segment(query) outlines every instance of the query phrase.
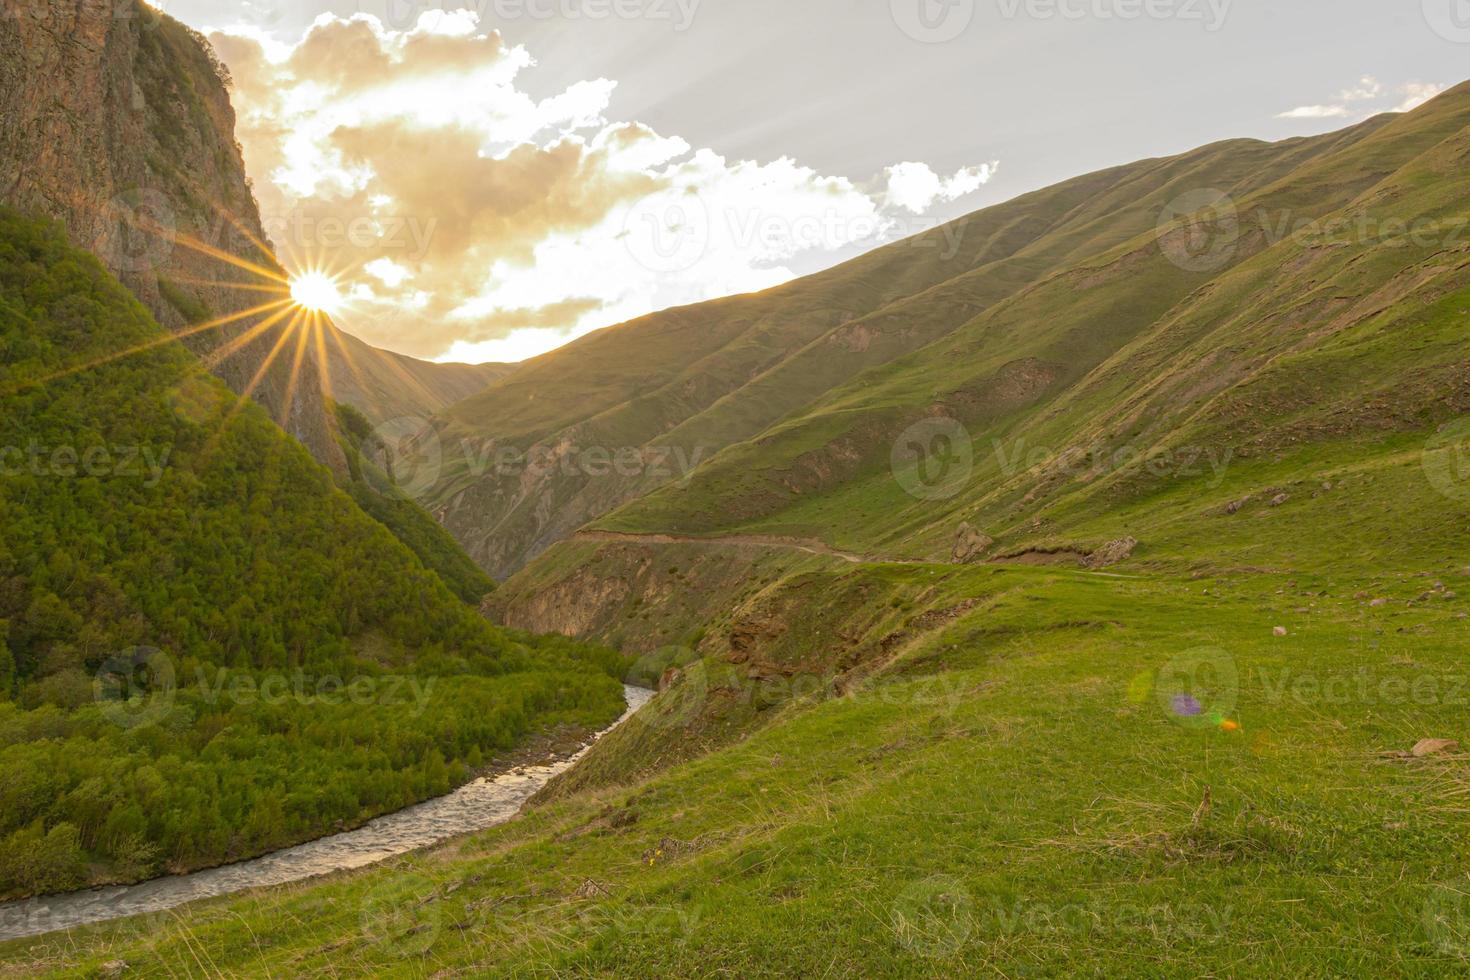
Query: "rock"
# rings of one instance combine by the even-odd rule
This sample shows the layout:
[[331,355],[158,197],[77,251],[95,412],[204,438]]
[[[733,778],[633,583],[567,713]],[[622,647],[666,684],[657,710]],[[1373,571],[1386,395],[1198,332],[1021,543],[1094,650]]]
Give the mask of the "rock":
[[1413,758],[1424,758],[1429,756],[1451,754],[1459,751],[1460,743],[1456,740],[1425,738],[1416,743],[1410,751]]
[[98,969],[99,976],[109,979],[121,977],[128,968],[127,962],[122,960],[114,960],[102,964]]
[[1284,627],[1278,626],[1273,629],[1274,636],[1279,637],[1284,637],[1288,635],[1288,630]]
[[952,551],[952,561],[958,564],[967,564],[980,558],[995,543],[993,538],[981,532],[966,521],[958,529]]
[[1369,603],[1370,607],[1375,608],[1386,606],[1389,600],[1382,598],[1376,598]]
[[1362,591],[1360,591],[1354,594],[1353,598],[1360,601],[1369,599],[1369,593]]
[[1330,482],[1324,482],[1322,485],[1322,490],[1325,492],[1331,492],[1335,486]]
[[1282,493],[1274,497],[1270,502],[1270,507],[1280,507],[1289,501],[1290,497],[1288,494]]
[[1226,513],[1232,515],[1236,514],[1241,510],[1252,500],[1252,496],[1246,496],[1228,504],[1225,509]]
[[1131,556],[1139,543],[1136,539],[1130,536],[1112,541],[1090,554],[1082,563],[1084,567],[1094,569],[1105,568],[1123,561]]

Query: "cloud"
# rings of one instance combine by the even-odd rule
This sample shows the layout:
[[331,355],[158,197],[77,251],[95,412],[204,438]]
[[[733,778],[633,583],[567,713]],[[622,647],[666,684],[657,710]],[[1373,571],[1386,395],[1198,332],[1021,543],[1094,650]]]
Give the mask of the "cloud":
[[1413,82],[1402,86],[1398,93],[1404,96],[1404,100],[1392,111],[1399,112],[1410,112],[1447,90],[1448,86],[1442,84]]
[[1309,105],[1300,107],[1278,114],[1275,118],[1284,119],[1322,119],[1347,117],[1350,113],[1346,106],[1338,105]]
[[[1341,91],[1335,101],[1327,104],[1305,105],[1277,114],[1275,118],[1297,120],[1363,118],[1374,112],[1406,112],[1411,111],[1446,90],[1447,86],[1433,83],[1410,82],[1390,89],[1372,75],[1363,75],[1356,84]],[[1386,106],[1383,100],[1400,99],[1393,107]],[[1375,107],[1355,107],[1362,103],[1380,103]]]
[[950,202],[974,192],[991,179],[997,167],[997,162],[962,169],[947,179],[942,178],[925,163],[904,162],[886,170],[887,186],[885,201],[891,207],[904,209],[913,214],[923,214],[939,202]]
[[268,232],[286,263],[333,270],[351,303],[340,324],[370,342],[418,356],[468,360],[515,359],[543,352],[585,333],[662,308],[776,285],[792,278],[795,257],[876,245],[913,233],[932,207],[970,195],[994,175],[994,162],[966,168],[943,178],[925,163],[901,162],[868,183],[819,173],[787,157],[765,162],[732,159],[634,121],[610,118],[616,82],[587,78],[541,99],[520,88],[517,76],[535,63],[529,52],[482,28],[475,12],[427,10],[410,29],[392,30],[370,15],[320,16],[301,40],[290,46],[241,28],[211,38],[234,75],[238,130]]

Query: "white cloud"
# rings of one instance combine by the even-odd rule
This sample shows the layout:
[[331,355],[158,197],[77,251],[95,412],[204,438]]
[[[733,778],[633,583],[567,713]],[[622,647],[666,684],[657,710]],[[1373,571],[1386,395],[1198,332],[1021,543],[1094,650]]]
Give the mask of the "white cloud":
[[912,233],[914,216],[972,193],[994,175],[993,161],[942,177],[922,162],[891,167],[871,186],[816,172],[787,157],[767,162],[731,159],[610,113],[617,83],[603,78],[583,80],[545,98],[533,99],[517,86],[519,73],[535,63],[528,52],[481,28],[475,12],[428,10],[410,30],[393,31],[369,15],[321,16],[296,45],[271,44],[244,29],[214,34],[213,40],[235,75],[239,131],[268,230],[286,261],[354,271],[344,275],[343,292],[355,301],[340,324],[373,343],[425,357],[462,360],[517,359],[543,352],[589,331],[669,306],[770,287],[793,278],[793,258],[879,244]]
[[992,178],[998,165],[997,162],[962,169],[947,179],[940,177],[928,164],[917,162],[905,162],[886,169],[887,187],[884,200],[889,207],[906,209],[913,214],[924,214],[937,203],[947,203],[974,192]]
[[1410,112],[1447,90],[1448,86],[1442,84],[1413,82],[1400,87],[1399,94],[1405,98],[1393,111],[1400,112]]
[[1278,114],[1276,118],[1283,119],[1318,119],[1341,118],[1350,115],[1347,106],[1337,105],[1309,105],[1300,107]]
[[[1406,112],[1411,111],[1446,90],[1447,86],[1433,83],[1411,82],[1390,89],[1372,75],[1363,75],[1357,84],[1341,91],[1333,103],[1314,105],[1305,105],[1277,114],[1277,119],[1309,120],[1363,118],[1375,112]],[[1359,103],[1375,103],[1380,105],[1353,107]],[[1384,100],[1400,100],[1394,105],[1388,106]]]

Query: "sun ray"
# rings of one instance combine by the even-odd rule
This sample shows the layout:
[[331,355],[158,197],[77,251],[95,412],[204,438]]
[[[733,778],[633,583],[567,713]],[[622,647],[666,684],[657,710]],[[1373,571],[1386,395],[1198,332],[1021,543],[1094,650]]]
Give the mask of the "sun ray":
[[204,359],[205,366],[212,370],[250,344],[261,335],[294,311],[299,311],[299,307],[287,306],[263,321],[249,328],[245,332],[208,354]]
[[[283,406],[281,414],[285,418],[289,418],[295,398],[303,361],[307,348],[309,322],[298,323],[294,320],[284,333],[288,336],[294,328],[297,335],[297,345],[287,383]],[[318,315],[313,311],[306,311],[308,321],[312,320]]]
[[318,376],[323,395],[332,402],[336,401],[336,394],[332,379],[330,364],[326,349],[324,337],[326,327],[324,318],[318,317],[313,321],[313,337],[318,363]]
[[227,324],[288,305],[289,298],[262,305],[161,336],[145,343],[80,364],[72,366],[43,377],[29,380],[7,392],[7,396],[32,387],[45,384],[108,364]]
[[173,283],[210,287],[226,288],[260,292],[289,297],[290,292],[289,287],[282,285],[266,285],[251,283],[207,280],[181,276],[172,278]]

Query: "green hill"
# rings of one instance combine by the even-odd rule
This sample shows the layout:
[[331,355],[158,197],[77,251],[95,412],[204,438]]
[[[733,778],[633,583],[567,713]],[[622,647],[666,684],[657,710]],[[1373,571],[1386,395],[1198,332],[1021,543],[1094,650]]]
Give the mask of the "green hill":
[[538,479],[450,466],[429,499],[483,565],[520,569],[489,602],[503,620],[640,651],[632,678],[659,682],[660,694],[509,825],[334,881],[278,888],[0,948],[12,973],[83,977],[121,959],[138,975],[163,976],[225,964],[248,973],[518,976],[1454,976],[1470,965],[1465,624],[1470,615],[1470,423],[1470,85],[1415,109],[1311,140],[1227,143],[1093,175],[970,217],[951,257],[908,242],[772,292],[654,315],[541,358],[435,420],[441,442],[718,450],[686,479],[549,467]]
[[[536,640],[491,628],[383,526],[367,517],[298,443],[209,374],[92,257],[69,246],[59,229],[0,213],[0,433],[4,470],[0,486],[0,728],[0,894],[37,892],[194,867],[269,850],[443,792],[531,730],[566,721],[604,723],[621,708],[615,656],[562,641]],[[348,700],[342,692],[356,679],[384,697]],[[411,678],[423,698],[394,694]]]

